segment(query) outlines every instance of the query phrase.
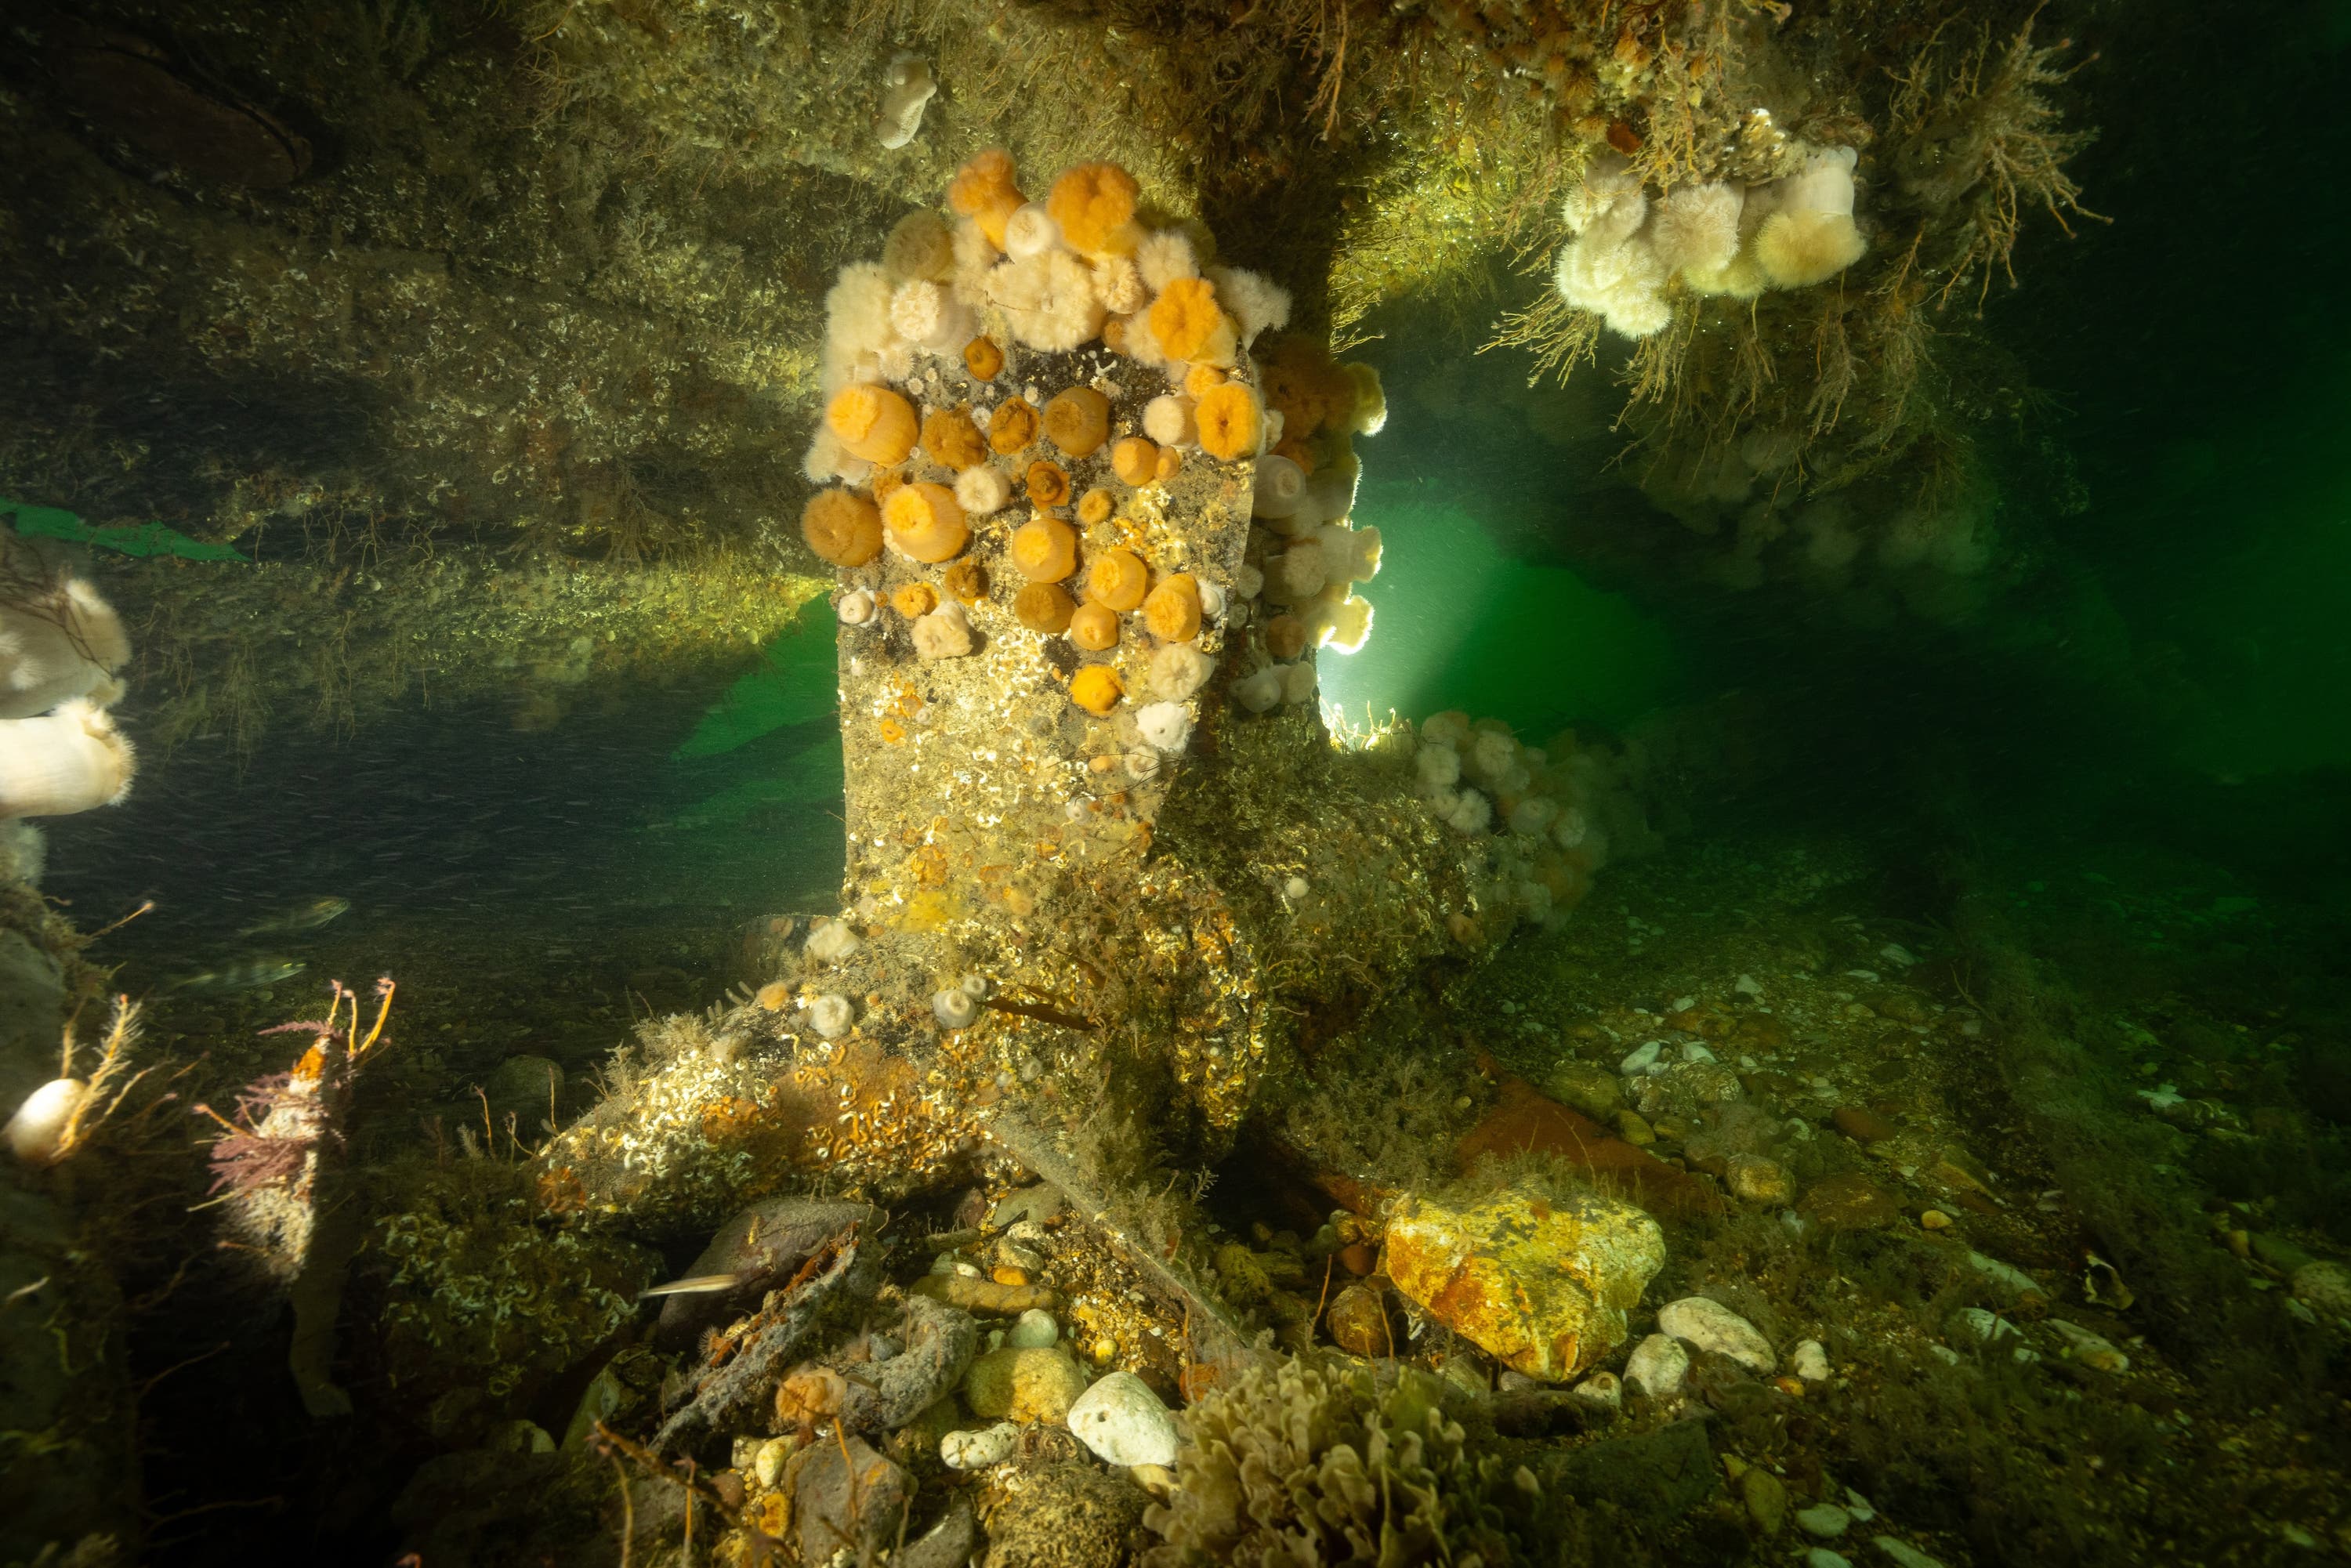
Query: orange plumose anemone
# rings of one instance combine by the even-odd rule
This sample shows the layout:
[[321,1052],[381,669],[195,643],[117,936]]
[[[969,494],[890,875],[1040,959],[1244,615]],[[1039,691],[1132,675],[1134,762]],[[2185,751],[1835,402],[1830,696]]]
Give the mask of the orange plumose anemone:
[[948,204],[958,214],[973,217],[998,250],[1004,246],[1006,222],[1028,201],[1016,183],[1016,168],[1010,154],[1002,149],[987,149],[963,165],[947,187]]
[[1045,633],[1058,633],[1068,629],[1077,607],[1066,590],[1057,583],[1039,581],[1025,585],[1015,597],[1014,616],[1028,629]]
[[780,1012],[793,1000],[795,994],[794,987],[781,980],[769,982],[760,987],[755,995],[755,1001],[762,1009],[772,1012]]
[[1304,651],[1308,630],[1304,622],[1295,615],[1283,614],[1275,617],[1265,624],[1264,636],[1267,650],[1275,659],[1284,661],[1294,660]]
[[976,378],[983,382],[992,381],[1004,368],[1004,353],[992,338],[983,335],[973,338],[964,348],[963,356],[968,371]]
[[1210,388],[1223,382],[1227,378],[1222,371],[1212,365],[1194,364],[1186,371],[1183,384],[1185,393],[1196,399]]
[[1125,612],[1138,609],[1145,598],[1149,578],[1148,567],[1131,549],[1112,549],[1095,558],[1087,576],[1086,598],[1113,612]]
[[1158,453],[1157,445],[1146,437],[1132,436],[1118,441],[1113,447],[1111,460],[1113,472],[1122,482],[1134,486],[1140,486],[1150,483],[1155,476]]
[[903,617],[912,620],[930,612],[937,607],[938,596],[935,589],[925,582],[911,582],[900,586],[890,596],[891,606]]
[[1087,491],[1078,501],[1077,515],[1080,522],[1089,527],[1097,526],[1108,520],[1113,509],[1113,502],[1109,491],[1101,487],[1094,487]]
[[1283,412],[1285,439],[1306,440],[1326,425],[1343,423],[1357,397],[1354,382],[1324,345],[1301,334],[1282,334],[1259,359],[1260,380],[1266,403]]
[[1212,455],[1230,462],[1255,457],[1264,429],[1263,412],[1256,392],[1240,383],[1228,382],[1209,389],[1196,402],[1195,413],[1201,448]]
[[987,441],[966,408],[935,410],[923,423],[921,443],[924,453],[935,462],[959,473],[986,460],[988,450]]
[[1144,601],[1143,611],[1146,629],[1163,643],[1186,643],[1198,635],[1202,619],[1202,604],[1196,580],[1188,573],[1176,573],[1165,578]]
[[925,482],[904,485],[893,493],[883,508],[883,520],[895,548],[909,558],[930,565],[946,561],[960,553],[970,538],[964,514],[951,489],[940,484]]
[[1077,606],[1071,616],[1068,628],[1069,638],[1077,647],[1089,652],[1105,652],[1118,645],[1120,632],[1119,619],[1116,612],[1099,603],[1091,602]]
[[1029,464],[1024,476],[1026,490],[1032,504],[1040,507],[1057,507],[1067,503],[1071,491],[1071,482],[1067,473],[1059,464],[1041,459]]
[[1014,398],[999,406],[991,417],[988,436],[990,447],[998,455],[1010,455],[1019,453],[1034,443],[1040,428],[1040,420],[1036,409],[1023,399]]
[[1228,344],[1232,329],[1216,298],[1213,285],[1199,277],[1173,278],[1149,308],[1148,325],[1161,351],[1170,360],[1185,361],[1213,358],[1220,341]]
[[882,549],[883,531],[879,509],[874,503],[849,490],[832,486],[815,494],[804,507],[800,524],[804,539],[819,557],[835,567],[852,568],[868,564]]
[[1010,553],[1014,567],[1033,582],[1060,582],[1070,577],[1076,570],[1077,532],[1066,522],[1049,516],[1037,516],[1013,532],[1010,542]]
[[1159,450],[1156,457],[1155,478],[1160,483],[1171,482],[1181,470],[1183,456],[1181,452],[1174,446],[1165,446]]
[[985,569],[977,562],[967,557],[952,563],[943,575],[943,583],[948,592],[959,602],[968,605],[979,602],[987,596],[987,577]]
[[1069,457],[1081,459],[1098,450],[1108,438],[1110,408],[1108,397],[1092,387],[1081,386],[1067,389],[1048,402],[1041,419],[1046,436]]
[[1113,162],[1081,163],[1066,172],[1054,183],[1046,207],[1071,248],[1093,256],[1125,256],[1133,253],[1141,236],[1134,220],[1139,187],[1133,176]]
[[1070,688],[1071,699],[1080,706],[1099,716],[1107,715],[1115,707],[1123,695],[1123,685],[1115,672],[1106,665],[1089,665],[1081,669],[1072,676]]
[[919,434],[919,424],[912,402],[891,388],[871,383],[856,383],[842,389],[830,402],[826,415],[829,427],[853,456],[880,465],[898,464],[913,451]]

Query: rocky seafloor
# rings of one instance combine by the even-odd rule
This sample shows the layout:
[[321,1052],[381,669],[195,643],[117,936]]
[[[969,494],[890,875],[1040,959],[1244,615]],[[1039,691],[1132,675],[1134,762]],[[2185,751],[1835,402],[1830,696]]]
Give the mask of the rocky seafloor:
[[[306,1416],[287,1367],[303,1320],[216,1248],[183,1132],[133,1102],[74,1159],[12,1186],[9,1327],[83,1346],[12,1472],[79,1478],[78,1530],[22,1561],[204,1561],[303,1540],[335,1561],[816,1563],[1592,1562],[2308,1562],[2346,1549],[2340,1375],[2350,1329],[2319,915],[2255,896],[2211,866],[2099,843],[2013,843],[1931,866],[1896,841],[1792,836],[1705,839],[1617,869],[1571,921],[1518,936],[1487,962],[1437,967],[1373,1013],[1325,1031],[1214,1161],[1123,1169],[1081,1085],[1042,1095],[1008,1071],[995,1103],[942,1107],[937,1174],[843,1182],[801,1147],[790,1178],[712,1235],[580,1224],[549,1200],[541,1116],[518,1112],[529,1040],[494,1040],[494,997],[559,996],[580,955],[471,974],[456,952],[387,1055],[355,1079],[352,1141],[335,1189],[371,1218],[343,1274],[330,1375],[351,1413]],[[747,988],[664,1025],[674,1051],[726,1039],[862,1114],[872,1072],[828,1048],[763,1043]],[[271,993],[155,1001],[146,1046],[192,1097],[209,1071],[195,1051],[283,1017],[299,980]],[[547,1091],[559,1119],[626,1087],[626,1058]],[[808,963],[790,935],[731,955],[746,976]],[[227,1408],[246,1437],[219,1455],[185,1447]],[[581,1040],[619,1021],[580,987]]]

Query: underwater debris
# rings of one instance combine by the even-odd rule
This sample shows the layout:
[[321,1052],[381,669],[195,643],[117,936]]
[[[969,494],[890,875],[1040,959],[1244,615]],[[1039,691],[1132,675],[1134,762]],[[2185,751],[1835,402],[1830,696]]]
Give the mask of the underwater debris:
[[[270,1027],[259,1033],[307,1035],[313,1041],[288,1071],[263,1076],[239,1092],[233,1120],[199,1103],[193,1112],[210,1117],[223,1130],[211,1145],[212,1190],[226,1207],[223,1220],[241,1248],[255,1254],[266,1275],[285,1284],[300,1273],[309,1256],[324,1163],[342,1144],[341,1123],[357,1074],[378,1048],[391,1045],[384,1032],[396,987],[386,976],[372,988],[378,1005],[372,1026],[360,1037],[360,995],[338,981],[331,982],[329,1017]],[[347,1021],[340,1011],[347,1002],[351,1010]]]
[[363,1037],[360,994],[332,981],[328,1018],[284,1024],[259,1032],[308,1036],[312,1042],[288,1071],[263,1076],[240,1092],[233,1120],[199,1103],[193,1110],[219,1125],[208,1155],[225,1246],[235,1250],[271,1286],[290,1294],[297,1320],[288,1364],[307,1406],[315,1416],[349,1415],[351,1401],[329,1378],[342,1273],[359,1237],[350,1216],[338,1214],[337,1176],[352,1090],[359,1071],[389,1040],[384,1032],[396,987],[388,976],[375,982],[376,1015]]
[[684,1452],[769,1398],[778,1369],[799,1351],[831,1298],[845,1287],[860,1255],[862,1225],[852,1221],[810,1256],[791,1280],[756,1312],[728,1332],[723,1353],[698,1373],[689,1399],[663,1423],[651,1446],[658,1452]]
[[754,1205],[726,1221],[680,1281],[647,1290],[644,1296],[664,1296],[657,1333],[670,1343],[688,1343],[701,1331],[750,1309],[765,1292],[791,1279],[836,1236],[852,1225],[872,1228],[882,1220],[881,1213],[867,1205],[788,1197]]

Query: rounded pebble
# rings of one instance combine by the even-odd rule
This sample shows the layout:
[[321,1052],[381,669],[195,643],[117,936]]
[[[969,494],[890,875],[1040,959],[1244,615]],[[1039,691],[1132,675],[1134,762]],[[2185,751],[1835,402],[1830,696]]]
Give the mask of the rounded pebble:
[[1777,1371],[1778,1360],[1768,1341],[1750,1322],[1713,1300],[1692,1295],[1667,1304],[1658,1312],[1659,1330],[1699,1348],[1728,1356],[1758,1375],[1768,1375]]
[[1830,1365],[1824,1348],[1819,1341],[1809,1339],[1800,1342],[1790,1354],[1790,1367],[1795,1375],[1807,1382],[1824,1382],[1830,1375]]
[[984,1429],[951,1431],[940,1439],[940,1458],[948,1468],[960,1470],[983,1469],[1009,1460],[1017,1449],[1020,1429],[1011,1421],[1002,1421]]
[[1689,1369],[1689,1356],[1678,1340],[1667,1333],[1649,1335],[1635,1347],[1624,1373],[1624,1385],[1635,1393],[1655,1401],[1677,1396]]
[[1022,1312],[1015,1321],[1006,1336],[1006,1343],[1013,1348],[1025,1349],[1050,1348],[1059,1342],[1059,1326],[1051,1313],[1041,1309],[1033,1308]]
[[773,1489],[778,1483],[785,1464],[799,1444],[795,1435],[771,1438],[761,1444],[753,1457],[752,1470],[761,1488]]
[[2326,1316],[2351,1317],[2351,1269],[2339,1262],[2321,1260],[2305,1264],[2293,1271],[2290,1287],[2292,1297]]
[[1068,1427],[1099,1458],[1113,1465],[1174,1465],[1179,1438],[1174,1418],[1147,1385],[1130,1372],[1110,1372],[1093,1385],[1069,1408]]
[[1798,1511],[1793,1516],[1796,1522],[1806,1533],[1823,1540],[1839,1538],[1850,1528],[1852,1518],[1846,1510],[1834,1504],[1822,1503]]

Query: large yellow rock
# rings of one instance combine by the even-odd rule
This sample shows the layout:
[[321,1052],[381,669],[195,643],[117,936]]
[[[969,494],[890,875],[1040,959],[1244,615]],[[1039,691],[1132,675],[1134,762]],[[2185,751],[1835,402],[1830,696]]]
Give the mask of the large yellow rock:
[[975,1415],[991,1419],[1007,1417],[1023,1423],[1059,1424],[1066,1420],[1071,1406],[1087,1387],[1087,1376],[1061,1349],[1056,1348],[1002,1348],[979,1356],[971,1366],[963,1385],[964,1399]]
[[1571,1378],[1601,1359],[1625,1338],[1627,1313],[1665,1260],[1665,1241],[1656,1222],[1638,1207],[1592,1194],[1557,1201],[1515,1186],[1474,1207],[1454,1209],[1426,1199],[1405,1198],[1393,1211],[1386,1228],[1386,1268],[1396,1287],[1430,1314],[1508,1365],[1531,1377],[1556,1382]]

